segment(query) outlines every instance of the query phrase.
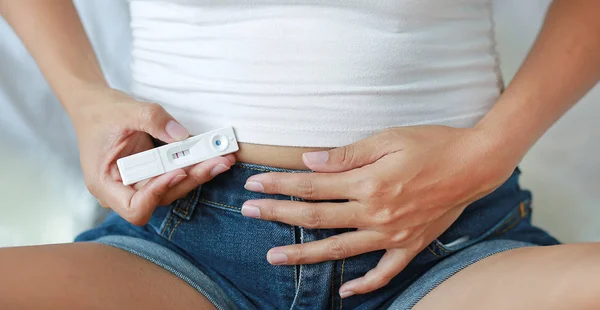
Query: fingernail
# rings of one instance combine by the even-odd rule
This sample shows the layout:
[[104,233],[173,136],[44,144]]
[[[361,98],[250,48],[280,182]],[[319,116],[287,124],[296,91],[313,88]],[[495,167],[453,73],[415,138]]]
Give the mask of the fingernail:
[[260,209],[254,206],[243,204],[241,210],[242,215],[253,218],[260,218]]
[[177,175],[169,182],[168,187],[171,188],[173,187],[183,180],[187,175],[185,174],[179,174],[181,175]]
[[317,165],[320,164],[324,164],[328,161],[329,155],[330,154],[326,151],[321,151],[317,152],[308,152],[303,154],[303,158],[306,164],[315,164]]
[[210,172],[210,174],[213,178],[214,177],[230,169],[228,168],[231,168],[223,164],[219,164],[213,168]]
[[170,137],[176,140],[181,140],[186,138],[189,137],[189,132],[180,124],[173,120],[170,120],[165,127],[165,130]]
[[261,183],[254,181],[248,181],[244,186],[245,189],[250,191],[259,192],[264,192],[264,187]]
[[275,252],[273,253],[269,253],[268,257],[268,261],[272,264],[277,265],[286,263],[288,259],[287,255],[284,253],[279,252]]
[[345,298],[349,297],[355,294],[353,291],[342,291],[341,293],[340,291],[340,296],[342,299]]

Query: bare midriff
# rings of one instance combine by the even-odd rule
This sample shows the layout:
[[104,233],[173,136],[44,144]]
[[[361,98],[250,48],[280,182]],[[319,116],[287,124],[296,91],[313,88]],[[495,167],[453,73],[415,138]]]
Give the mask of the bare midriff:
[[299,147],[279,146],[263,145],[259,144],[239,143],[239,151],[235,153],[237,161],[275,167],[290,169],[308,169],[304,164],[302,160],[302,154],[305,152],[324,150],[328,148],[315,148]]

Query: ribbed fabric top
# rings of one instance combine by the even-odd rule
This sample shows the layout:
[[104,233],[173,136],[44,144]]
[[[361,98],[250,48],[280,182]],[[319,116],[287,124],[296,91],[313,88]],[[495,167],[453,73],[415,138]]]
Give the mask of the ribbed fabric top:
[[471,127],[489,110],[499,95],[501,81],[495,49],[491,0],[244,0],[180,0],[162,1],[130,0],[133,36],[133,94],[140,99],[160,103],[194,135],[231,124],[240,142],[288,146],[333,147],[352,143],[384,128],[422,124],[434,124],[462,127]]

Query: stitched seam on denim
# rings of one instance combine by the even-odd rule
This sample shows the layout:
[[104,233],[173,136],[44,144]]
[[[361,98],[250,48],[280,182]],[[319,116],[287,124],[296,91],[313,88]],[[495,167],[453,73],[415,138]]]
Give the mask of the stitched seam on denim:
[[171,240],[172,237],[174,232],[176,231],[176,229],[182,221],[182,218],[179,218],[177,222],[171,231],[169,235],[168,240]]
[[447,250],[442,247],[437,243],[434,242],[433,244],[438,248],[444,252],[448,253],[452,252],[451,250]]
[[[522,219],[526,217],[528,213],[528,211],[523,202],[521,202],[518,210],[516,212],[515,210],[515,215],[517,218],[516,220],[500,231],[499,232],[500,227],[496,229],[493,235],[495,236],[499,236],[505,233],[512,228],[522,221]],[[512,216],[511,219],[512,221]]]
[[166,223],[161,232],[161,236],[163,236],[164,237],[167,230],[171,223],[172,218],[174,214],[171,212],[169,212],[169,216]]
[[[298,275],[296,270],[297,270],[296,266],[294,265],[292,269],[293,269],[294,273],[293,279],[294,287],[294,292],[298,291],[297,290],[298,282]],[[291,244],[295,244],[296,239],[294,226],[292,225],[290,225],[292,240]]]
[[289,173],[304,172],[311,171],[309,170],[299,170],[289,169],[270,167],[261,165],[245,163],[238,162],[233,165],[252,170],[264,172],[285,172]]
[[[346,259],[344,258],[342,261],[341,269],[340,282],[340,289],[343,284],[343,280],[345,263]],[[340,305],[339,309],[341,310],[343,305],[343,298],[340,298]]]
[[509,230],[513,228],[515,226],[522,221],[523,218],[519,218],[518,220],[508,227],[500,232],[499,232],[494,236],[499,236],[505,233]]
[[190,204],[193,202],[191,201],[188,203],[184,205],[186,205],[185,209],[183,208],[179,205],[176,207],[174,211],[181,213],[184,217],[187,217]]
[[[296,306],[297,305],[300,298],[301,291],[302,285],[302,278],[301,278],[303,266],[301,263],[300,268],[300,274],[298,284],[298,288],[292,306],[290,310],[293,310]],[[304,244],[303,236],[304,238],[304,236],[302,227],[300,227],[301,235],[301,244]]]
[[331,286],[330,291],[331,289],[330,296],[330,310],[333,310],[335,305],[335,296],[334,292],[335,288],[334,282],[335,284],[335,274],[337,265],[337,261],[332,261],[333,266],[332,270],[331,279],[330,277]]
[[437,254],[431,247],[431,245],[428,245],[427,248],[432,254],[439,258],[443,257],[442,256]]
[[525,217],[525,216],[527,212],[525,208],[525,207],[524,203],[521,203],[520,205],[521,217]]
[[216,206],[219,206],[231,209],[240,210],[241,210],[241,208],[233,206],[227,205],[212,201],[200,198],[199,201],[204,202],[202,203],[212,204]]
[[[299,268],[296,268],[295,264],[293,267],[294,273],[294,289],[296,293],[298,290],[298,282],[299,284],[298,272]],[[296,230],[294,225],[290,225],[290,228],[292,232],[292,237],[293,239],[291,244],[295,244],[296,242]],[[295,198],[294,196],[290,196],[290,200],[294,202]]]
[[[300,277],[302,269],[302,265],[301,264],[299,269],[300,271],[298,275],[298,278],[297,285],[295,281],[295,285],[296,290],[295,294],[295,297],[292,305],[291,310],[293,310],[296,306],[300,297],[301,292],[302,282]],[[303,231],[301,227],[300,228],[300,243],[303,244]],[[291,201],[295,201],[296,198],[294,196],[290,196]],[[296,273],[296,267],[294,264],[294,272]],[[294,237],[294,243],[295,245],[295,240],[296,241]],[[293,225],[291,229],[294,229]],[[295,229],[294,231],[294,235],[295,237]]]
[[497,228],[494,232],[495,235],[499,234],[507,227],[511,227],[514,223],[519,221],[520,214],[519,216],[518,212],[514,212],[514,214],[512,214],[510,218],[505,221],[502,226]]
[[[192,190],[192,197],[191,195],[190,199],[185,199],[184,201],[188,202],[186,203],[181,203],[176,206],[175,211],[180,212],[183,216],[187,218],[190,208],[194,203],[196,201],[196,197],[199,194],[197,189]],[[181,207],[181,205],[185,205],[185,209]]]
[[506,233],[506,232],[514,227],[519,223],[526,217],[527,211],[523,211],[519,210],[521,213],[521,217],[520,215],[519,219],[509,226],[500,232],[495,235],[498,236],[503,234]]
[[[183,209],[182,205],[186,206],[190,206],[188,205],[192,203],[191,202],[190,200],[188,203],[188,199],[184,199],[184,202],[182,202],[176,205],[176,206],[174,209],[174,211],[184,214],[184,216],[187,216],[187,209],[190,207],[186,207],[184,212],[184,207]],[[192,197],[191,201],[193,198],[193,195]],[[191,194],[194,195],[194,193]]]
[[[441,246],[436,242],[433,243],[433,244],[442,251],[446,253],[451,253],[455,251],[453,250],[447,250]],[[514,216],[515,211],[512,211],[512,214],[510,214],[510,217],[503,221],[502,222],[500,225],[500,227],[511,221]],[[481,238],[486,235],[486,233],[485,231],[482,235],[474,240],[473,240],[472,244],[473,244],[477,243],[476,239],[483,239],[485,238]],[[494,235],[499,228],[497,228],[494,232],[489,235]]]
[[514,214],[520,212],[520,205],[529,203],[529,200],[519,202],[519,207],[512,211],[498,224],[486,231],[480,236],[470,241],[469,245],[456,249],[447,250],[442,247],[439,242],[434,241],[433,244],[444,252],[448,253],[452,253],[477,243],[488,238],[492,236],[496,236],[498,230],[509,222],[514,216]]
[[330,291],[330,310],[333,310],[334,308],[334,301],[335,297],[333,291],[334,293],[334,283],[335,279],[334,275],[335,271],[335,267],[332,273],[332,276],[330,280],[331,284]]
[[258,168],[256,167],[244,166],[244,168],[257,171],[266,172],[276,172],[274,171],[273,171],[265,169]]

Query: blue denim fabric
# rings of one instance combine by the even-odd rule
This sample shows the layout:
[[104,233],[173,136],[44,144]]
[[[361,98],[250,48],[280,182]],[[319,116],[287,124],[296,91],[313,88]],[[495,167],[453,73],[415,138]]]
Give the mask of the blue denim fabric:
[[255,174],[276,171],[299,173],[304,172],[240,163],[229,170],[170,205],[157,208],[148,224],[142,227],[131,225],[113,213],[101,226],[80,235],[75,241],[94,241],[117,247],[145,258],[168,270],[194,287],[220,309],[408,309],[440,283],[466,266],[495,253],[518,247],[557,244],[556,240],[542,230],[531,225],[531,194],[518,186],[518,170],[496,191],[470,205],[451,227],[414,258],[412,262],[385,287],[364,295],[357,295],[341,300],[337,292],[343,283],[362,276],[376,265],[384,252],[378,251],[340,260],[309,265],[289,266],[271,266],[266,259],[266,253],[272,247],[320,240],[352,229],[311,229],[274,222],[248,218],[241,215],[241,206],[246,200],[265,198],[284,200],[301,200],[296,197],[248,192],[243,187],[247,178]]

